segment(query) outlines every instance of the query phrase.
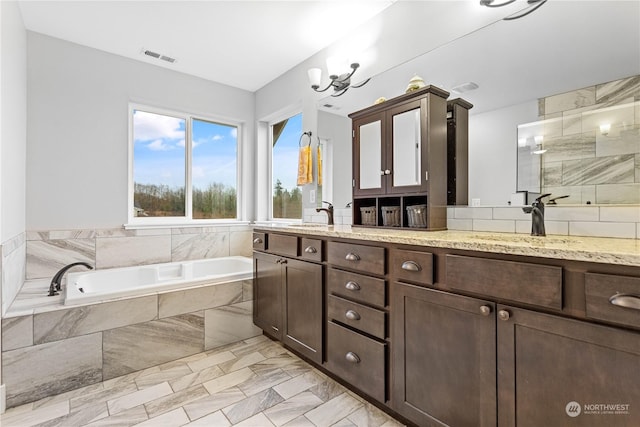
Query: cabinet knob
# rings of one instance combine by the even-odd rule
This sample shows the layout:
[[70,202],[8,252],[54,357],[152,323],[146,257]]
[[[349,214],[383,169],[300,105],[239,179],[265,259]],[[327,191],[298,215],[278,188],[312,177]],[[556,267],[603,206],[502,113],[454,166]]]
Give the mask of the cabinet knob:
[[285,259],[281,259],[280,262],[282,264],[287,264],[287,260]]
[[480,313],[484,316],[489,316],[491,313],[491,307],[487,305],[484,305],[480,307]]
[[351,281],[350,281],[345,284],[345,288],[352,291],[358,291],[362,288],[360,286],[357,282]]
[[510,315],[509,311],[505,310],[501,310],[498,312],[498,316],[500,320],[505,321],[509,320],[510,316]]
[[422,270],[422,269],[420,265],[414,261],[406,261],[402,264],[401,268],[408,271],[418,272]]
[[253,240],[253,244],[262,244],[263,242],[263,241],[260,237],[257,237]]
[[345,358],[348,362],[355,363],[359,363],[360,361],[360,359],[358,355],[352,352],[348,352],[347,354],[346,352]]
[[385,175],[385,171],[381,170],[380,173],[381,176],[384,176]]
[[610,303],[614,305],[628,308],[633,309],[640,310],[640,296],[631,294],[617,294],[612,296],[609,300]]
[[352,310],[349,310],[345,312],[345,317],[350,320],[360,320],[361,316],[356,311]]
[[388,169],[387,168],[384,172],[385,175],[390,175],[391,173],[392,172]]
[[316,248],[312,246],[309,246],[305,248],[304,252],[307,253],[313,254],[317,253],[317,249]]
[[360,260],[360,257],[356,254],[352,253],[348,253],[345,257],[346,260],[351,261],[356,261]]

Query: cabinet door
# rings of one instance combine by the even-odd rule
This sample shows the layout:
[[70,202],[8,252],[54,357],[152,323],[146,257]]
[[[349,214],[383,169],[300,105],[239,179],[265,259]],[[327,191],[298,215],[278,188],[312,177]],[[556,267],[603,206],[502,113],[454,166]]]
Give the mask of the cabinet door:
[[320,365],[322,361],[323,294],[323,274],[321,265],[289,259],[282,261],[284,279],[285,329],[282,336],[283,343]]
[[495,316],[493,303],[397,282],[392,284],[391,297],[392,386],[391,399],[393,409],[420,426],[496,426],[496,368],[495,345]]
[[508,307],[498,307],[498,372],[499,426],[537,427],[542,426],[626,426],[640,426],[640,337],[639,333]]
[[384,112],[354,120],[353,125],[354,138],[353,145],[353,173],[354,185],[353,194],[357,196],[360,195],[377,195],[384,194],[386,190],[385,165],[384,137],[386,129],[385,118]]
[[254,324],[262,329],[267,334],[277,339],[281,339],[282,335],[281,329],[282,321],[282,273],[280,261],[284,258],[281,257],[262,253],[254,253],[254,282],[253,287],[254,301],[253,314]]
[[399,193],[422,192],[427,190],[425,171],[427,163],[426,152],[427,154],[426,122],[425,117],[426,101],[418,100],[391,109],[389,113],[390,127],[390,134],[387,155],[387,167],[390,171],[387,187],[388,193]]

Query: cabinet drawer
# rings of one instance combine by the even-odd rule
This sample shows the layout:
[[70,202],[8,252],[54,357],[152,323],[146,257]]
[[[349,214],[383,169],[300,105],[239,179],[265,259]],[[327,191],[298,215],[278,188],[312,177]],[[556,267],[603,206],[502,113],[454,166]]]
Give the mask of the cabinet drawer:
[[300,256],[302,259],[321,262],[322,260],[322,240],[317,239],[301,238],[301,252]]
[[562,267],[535,264],[452,255],[446,255],[446,284],[451,288],[474,293],[487,297],[494,297],[558,310],[562,308]]
[[296,257],[298,254],[298,240],[296,236],[285,235],[281,234],[276,234],[270,233],[268,236],[268,243],[267,247],[269,252],[272,252],[278,254]]
[[266,233],[254,232],[253,235],[253,249],[260,250],[265,250],[266,248]]
[[386,354],[386,345],[333,323],[329,321],[327,329],[327,368],[332,372],[367,394],[381,402],[385,402],[386,370],[385,364]]
[[367,272],[368,273],[381,275],[385,274],[385,248],[346,243],[328,242],[328,262],[334,265]]
[[640,329],[640,277],[633,277],[591,273],[585,273],[585,280],[586,306],[586,313],[587,317],[626,325]]
[[384,307],[386,302],[386,287],[385,280],[330,268],[328,274],[328,280],[327,287],[329,293],[357,300],[369,304]]
[[390,252],[390,268],[392,276],[397,280],[406,280],[429,285],[433,283],[433,254],[427,252],[423,252],[404,250],[392,250]]
[[385,338],[385,326],[386,312],[337,297],[330,294],[328,298],[327,315],[329,320],[335,320],[381,339]]

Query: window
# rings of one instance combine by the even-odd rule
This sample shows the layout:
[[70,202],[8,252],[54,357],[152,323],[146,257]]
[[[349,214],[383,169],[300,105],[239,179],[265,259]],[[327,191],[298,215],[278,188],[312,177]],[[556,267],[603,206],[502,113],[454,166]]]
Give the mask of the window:
[[272,219],[302,219],[302,191],[297,185],[298,158],[299,152],[299,140],[302,133],[302,113],[271,125],[272,157]]
[[142,223],[213,219],[237,219],[238,135],[238,126],[220,123],[179,113],[159,111],[149,108],[131,106],[131,118],[130,211],[129,222]]

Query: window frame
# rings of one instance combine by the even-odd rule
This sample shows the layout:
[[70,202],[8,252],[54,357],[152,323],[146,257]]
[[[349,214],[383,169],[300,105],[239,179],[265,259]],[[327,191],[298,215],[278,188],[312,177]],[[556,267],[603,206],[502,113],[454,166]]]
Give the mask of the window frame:
[[[188,226],[216,225],[241,222],[242,202],[242,194],[244,190],[242,183],[242,147],[243,123],[225,118],[218,118],[203,114],[173,110],[165,108],[136,103],[129,103],[128,110],[128,164],[127,221],[125,228]],[[145,217],[137,217],[133,215],[134,207],[134,131],[133,115],[136,110],[144,111],[149,113],[174,117],[185,120],[185,216]],[[236,218],[204,219],[193,219],[193,197],[192,174],[193,170],[192,143],[192,132],[193,120],[199,120],[236,128]]]

